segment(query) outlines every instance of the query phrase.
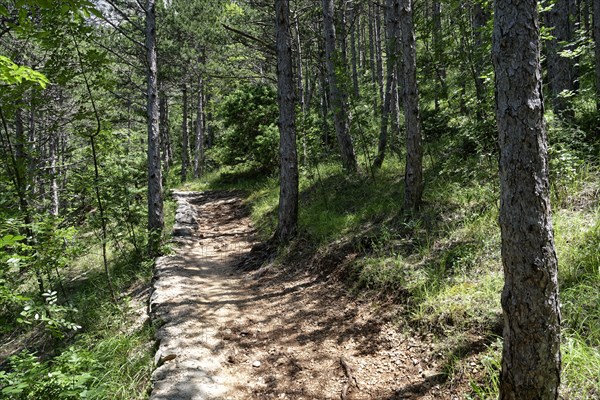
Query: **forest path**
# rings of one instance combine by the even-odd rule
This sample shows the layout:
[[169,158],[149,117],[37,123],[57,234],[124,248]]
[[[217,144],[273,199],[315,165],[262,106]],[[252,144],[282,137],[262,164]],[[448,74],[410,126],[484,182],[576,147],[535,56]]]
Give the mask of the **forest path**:
[[425,341],[404,336],[380,312],[376,316],[371,305],[346,296],[341,285],[306,274],[288,274],[276,273],[267,268],[251,273],[236,271],[237,261],[251,250],[253,230],[240,197],[228,192],[175,192],[178,206],[174,235],[177,245],[176,254],[158,259],[155,269],[154,292],[149,303],[152,318],[163,322],[156,334],[160,343],[155,358],[158,367],[152,375],[153,385],[150,400],[268,399],[455,399],[457,393],[441,383],[443,377],[434,359],[428,356],[433,350]]

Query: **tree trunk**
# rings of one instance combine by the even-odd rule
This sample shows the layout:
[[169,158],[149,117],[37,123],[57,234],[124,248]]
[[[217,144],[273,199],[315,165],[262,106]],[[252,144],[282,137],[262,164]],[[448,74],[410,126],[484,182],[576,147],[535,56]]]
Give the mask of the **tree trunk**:
[[381,10],[378,4],[374,3],[375,33],[375,45],[376,67],[377,86],[379,95],[378,100],[378,104],[383,104],[384,100],[384,89],[383,74],[382,39],[381,16]]
[[157,83],[157,65],[155,0],[147,0],[146,5],[146,37],[147,59],[148,69],[147,74],[147,113],[148,135],[148,224],[149,238],[148,249],[151,256],[157,255],[159,250],[160,238],[164,224],[163,207],[162,180],[160,158],[159,115]]
[[501,202],[499,219],[502,237],[502,256],[505,278],[502,300],[504,319],[504,342],[500,388],[500,399],[557,399],[560,376],[560,318],[557,276],[557,260],[554,248],[550,211],[547,153],[547,141],[544,122],[540,58],[540,46],[537,1],[496,0],[493,48],[493,58],[496,75],[496,114],[499,133]]
[[[371,73],[371,80],[373,85],[376,85],[377,79],[376,75],[375,58],[375,45],[374,20],[374,6],[372,2],[368,2],[368,22],[369,44],[369,65]],[[374,109],[376,109],[378,104],[376,95],[374,98]]]
[[204,106],[203,79],[201,73],[198,78],[198,94],[196,128],[194,158],[194,178],[198,178],[203,175],[204,153]]
[[334,8],[334,25],[336,21],[338,22],[339,34],[335,36],[339,43],[339,46],[341,59],[340,63],[343,65],[343,69],[347,70],[348,65],[347,48],[347,42],[346,38],[347,34],[346,29],[347,22],[346,21],[346,0],[339,0],[339,7],[337,11],[337,18],[335,18],[335,5]]
[[161,149],[160,151],[162,163],[163,177],[165,180],[169,172],[169,166],[170,162],[168,149],[169,145],[168,135],[167,131],[168,127],[167,102],[166,94],[162,90],[159,93],[159,116],[160,120],[159,124],[160,140]]
[[49,213],[54,216],[59,216],[59,197],[58,174],[58,169],[57,165],[58,161],[58,150],[59,140],[57,132],[52,132],[50,137],[49,144],[49,152],[50,172],[51,200],[51,204],[50,208]]
[[357,98],[359,97],[358,64],[358,59],[357,46],[356,42],[357,38],[356,32],[359,18],[357,14],[355,8],[358,6],[352,1],[350,5],[350,9],[351,21],[352,25],[350,37],[351,45],[351,62],[352,70],[353,92],[354,97]]
[[600,0],[593,0],[593,34],[595,45],[595,72],[596,94],[596,107],[598,112],[600,112]]
[[298,99],[300,103],[301,109],[303,113],[306,111],[305,106],[306,106],[305,95],[306,95],[303,84],[304,82],[304,74],[302,60],[303,62],[303,54],[302,43],[300,33],[299,18],[297,12],[294,16],[296,36],[297,63],[297,81]]
[[393,107],[392,102],[396,100],[394,80],[396,80],[395,71],[396,73],[397,59],[396,51],[397,49],[396,37],[397,39],[397,28],[398,22],[396,18],[398,14],[395,8],[400,6],[398,0],[386,0],[386,51],[387,55],[386,66],[386,83],[381,115],[381,119],[380,134],[378,146],[378,153],[373,163],[373,167],[380,168],[384,160],[387,143],[387,137],[389,116]]
[[591,30],[590,23],[590,1],[588,0],[582,0],[581,3],[582,8],[581,12],[582,18],[582,22],[585,36],[589,38]]
[[21,212],[25,217],[25,223],[30,225],[31,221],[29,206],[29,197],[28,188],[30,185],[30,177],[28,173],[28,168],[30,157],[26,151],[26,140],[22,116],[22,110],[18,107],[15,111],[15,142],[14,151],[15,179],[17,192],[19,199],[19,208]]
[[446,87],[446,74],[445,61],[443,55],[444,51],[444,47],[442,24],[442,15],[441,0],[433,0],[431,9],[432,15],[432,23],[433,27],[432,32],[432,43],[434,60],[433,65],[439,84],[435,89],[434,99],[435,109],[438,110],[439,106],[440,96],[445,99],[447,90]]
[[341,66],[340,56],[335,48],[336,40],[336,35],[333,17],[334,13],[334,0],[323,0],[323,20],[325,39],[325,48],[327,69],[329,80],[329,87],[337,139],[342,158],[342,163],[345,169],[350,172],[356,172],[358,167],[351,138],[349,132],[349,121],[347,101],[347,96],[342,85],[340,85],[337,68]]
[[552,29],[552,35],[554,38],[546,42],[549,84],[552,92],[552,102],[554,113],[567,119],[572,119],[574,115],[568,96],[570,92],[574,90],[574,83],[576,79],[574,72],[573,60],[569,58],[561,56],[561,52],[571,47],[572,35],[570,0],[556,0],[554,6],[550,11],[546,12],[546,22],[548,27]]
[[298,201],[298,169],[296,143],[295,106],[294,86],[292,68],[292,57],[291,40],[289,32],[290,27],[289,14],[289,0],[275,0],[276,16],[277,73],[278,81],[279,120],[280,140],[280,191],[278,215],[278,224],[275,237],[279,243],[287,243],[296,235],[297,229]]
[[164,135],[165,143],[164,145],[166,153],[166,160],[167,168],[172,167],[174,157],[173,156],[173,152],[170,133],[169,112],[169,104],[168,97],[165,97],[165,120]]
[[473,5],[473,15],[472,24],[474,49],[472,49],[473,56],[472,69],[473,71],[477,102],[476,110],[478,119],[482,120],[484,117],[484,111],[486,108],[486,89],[484,77],[482,77],[488,54],[484,54],[481,50],[484,46],[483,30],[487,24],[489,18],[488,9],[479,2],[475,2]]
[[413,17],[412,0],[404,0],[400,7],[400,22],[402,34],[402,40],[404,67],[404,106],[406,133],[407,150],[405,176],[404,211],[409,214],[415,211],[420,204],[423,191],[422,161],[423,157],[422,139],[419,106],[419,99],[416,74],[416,44],[413,25]]
[[185,84],[182,87],[182,111],[183,115],[182,120],[182,141],[181,164],[181,183],[186,182],[187,178],[187,170],[189,167],[189,146],[188,123],[188,115],[187,92],[187,88]]

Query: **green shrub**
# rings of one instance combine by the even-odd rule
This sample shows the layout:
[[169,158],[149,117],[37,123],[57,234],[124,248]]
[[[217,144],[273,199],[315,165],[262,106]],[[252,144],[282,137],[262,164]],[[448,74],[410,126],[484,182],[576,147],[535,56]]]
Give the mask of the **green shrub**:
[[279,134],[277,126],[278,111],[276,93],[273,87],[269,85],[255,83],[242,86],[224,98],[219,112],[224,124],[225,130],[217,144],[216,156],[222,164],[233,166],[239,164],[250,163],[255,165],[258,170],[272,171],[278,166],[278,142]]

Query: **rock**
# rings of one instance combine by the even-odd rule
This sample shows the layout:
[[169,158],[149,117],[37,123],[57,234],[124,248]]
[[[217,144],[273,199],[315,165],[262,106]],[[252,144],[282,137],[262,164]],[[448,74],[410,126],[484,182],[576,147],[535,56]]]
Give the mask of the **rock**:
[[157,368],[163,365],[165,362],[170,361],[176,358],[176,354],[172,353],[163,353],[163,351],[159,350],[158,350],[155,355],[154,360],[155,365]]
[[257,368],[261,366],[261,362],[257,360],[255,360],[252,364],[253,367]]

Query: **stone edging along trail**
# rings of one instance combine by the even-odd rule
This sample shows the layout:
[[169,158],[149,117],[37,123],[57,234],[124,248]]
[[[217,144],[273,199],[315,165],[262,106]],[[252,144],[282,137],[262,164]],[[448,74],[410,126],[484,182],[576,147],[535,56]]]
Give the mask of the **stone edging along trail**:
[[234,195],[224,192],[199,193],[195,192],[173,192],[177,204],[176,219],[173,234],[176,245],[175,254],[159,258],[156,262],[154,276],[153,293],[150,299],[149,311],[152,319],[162,324],[155,336],[159,343],[155,358],[156,369],[152,375],[153,388],[150,400],[194,400],[222,398],[235,380],[228,376],[222,368],[227,356],[218,332],[223,320],[235,315],[235,302],[240,300],[237,290],[240,286],[238,280],[232,273],[233,261],[250,250],[253,231],[245,215],[241,200]]

